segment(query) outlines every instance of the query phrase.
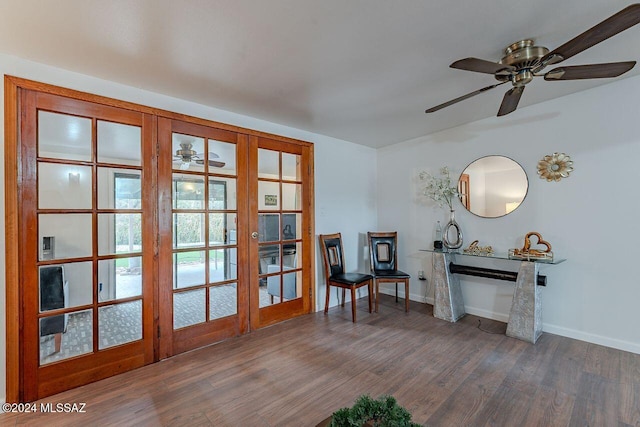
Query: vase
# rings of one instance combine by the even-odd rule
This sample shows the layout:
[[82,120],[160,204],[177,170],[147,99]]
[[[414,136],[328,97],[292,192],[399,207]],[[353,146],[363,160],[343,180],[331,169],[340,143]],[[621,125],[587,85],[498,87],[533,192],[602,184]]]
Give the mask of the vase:
[[448,249],[457,249],[461,247],[463,243],[463,238],[462,231],[459,225],[455,219],[455,210],[451,209],[450,212],[450,218],[447,224],[445,225],[442,236],[443,245]]

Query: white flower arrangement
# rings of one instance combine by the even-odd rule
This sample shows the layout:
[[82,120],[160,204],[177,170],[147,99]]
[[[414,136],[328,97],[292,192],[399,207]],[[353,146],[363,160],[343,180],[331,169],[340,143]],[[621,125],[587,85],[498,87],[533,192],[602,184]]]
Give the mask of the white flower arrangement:
[[452,182],[449,169],[446,166],[441,168],[439,176],[435,176],[425,171],[419,173],[419,178],[427,183],[423,189],[423,194],[428,197],[442,207],[446,204],[450,210],[453,210],[453,199],[459,196],[457,182]]

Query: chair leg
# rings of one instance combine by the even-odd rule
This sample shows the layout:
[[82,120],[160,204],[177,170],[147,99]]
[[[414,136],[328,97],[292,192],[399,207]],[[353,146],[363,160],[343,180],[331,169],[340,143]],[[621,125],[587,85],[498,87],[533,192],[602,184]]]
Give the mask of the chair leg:
[[405,279],[405,311],[408,312],[409,312],[409,280],[407,279]]
[[56,333],[54,336],[54,349],[55,347],[54,353],[59,353],[61,349],[62,333]]
[[398,284],[396,281],[395,285],[396,291],[396,298],[395,300],[397,304],[398,301]]
[[330,294],[330,286],[327,282],[326,291],[325,306],[324,313],[327,314],[329,306]]
[[342,304],[341,304],[343,308],[345,306],[346,296],[346,289],[344,288],[342,288]]
[[352,313],[352,317],[354,324],[356,321],[356,291],[355,287],[351,287],[351,299]]
[[274,296],[272,295],[270,295],[270,302],[273,306],[274,302]]
[[379,302],[379,281],[375,279],[374,278],[375,288],[375,310],[376,314],[378,312]]
[[368,298],[369,306],[369,313],[373,312],[372,311],[372,305],[373,289],[373,285],[371,279],[368,283],[368,288],[369,300]]

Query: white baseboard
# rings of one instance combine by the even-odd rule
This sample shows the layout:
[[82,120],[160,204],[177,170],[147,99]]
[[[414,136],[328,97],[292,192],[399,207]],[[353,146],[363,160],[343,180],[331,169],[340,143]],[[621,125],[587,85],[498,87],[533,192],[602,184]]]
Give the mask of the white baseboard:
[[[576,330],[555,325],[543,322],[543,331],[553,334],[608,347],[637,354],[640,354],[640,344]],[[502,322],[507,323],[509,318],[509,313],[497,313],[492,311],[466,305],[464,310],[469,314]],[[410,294],[410,300],[433,305],[433,298],[420,295]],[[395,290],[387,289],[380,289],[380,294],[395,296]],[[398,288],[398,296],[404,299],[404,291]]]
[[587,342],[604,346],[637,354],[640,354],[640,344],[599,335],[562,327],[555,325],[548,324],[543,322],[543,331],[554,334]]

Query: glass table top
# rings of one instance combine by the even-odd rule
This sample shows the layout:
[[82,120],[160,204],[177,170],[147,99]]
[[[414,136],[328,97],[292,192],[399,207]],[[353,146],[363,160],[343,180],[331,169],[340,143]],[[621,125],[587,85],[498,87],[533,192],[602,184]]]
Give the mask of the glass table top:
[[496,252],[491,254],[475,253],[464,253],[462,249],[448,251],[444,250],[424,249],[418,249],[422,252],[439,253],[446,253],[456,255],[466,256],[480,258],[487,258],[503,260],[520,261],[526,261],[547,264],[559,264],[567,260],[563,258],[544,259],[536,258],[517,257],[511,256],[507,253],[503,252]]

